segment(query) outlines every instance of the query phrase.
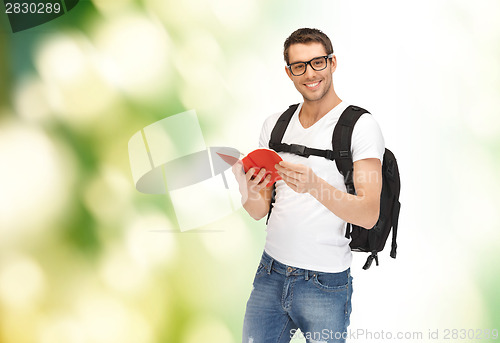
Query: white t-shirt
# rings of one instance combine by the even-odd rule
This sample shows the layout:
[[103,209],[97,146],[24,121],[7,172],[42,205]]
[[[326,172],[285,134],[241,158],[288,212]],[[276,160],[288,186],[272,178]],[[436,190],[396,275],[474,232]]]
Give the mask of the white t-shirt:
[[[276,200],[267,227],[265,251],[279,262],[299,268],[325,272],[342,272],[351,266],[352,254],[349,246],[350,240],[345,238],[346,223],[308,193],[296,193],[281,180],[276,183]],[[302,106],[302,102],[292,117],[281,142],[289,144],[298,144],[323,150],[332,149],[332,138],[333,130],[341,114],[349,105],[342,102],[308,128],[304,128],[298,118]],[[378,158],[382,161],[385,147],[381,130],[371,114],[365,113],[358,120],[353,131],[351,147],[353,162],[369,158]],[[312,169],[314,173],[336,188],[345,193],[346,189],[342,175],[338,171],[335,162],[319,156],[304,157],[289,153],[279,153],[283,160],[306,165]],[[268,148],[271,133],[281,113],[277,113],[267,118],[263,125],[259,142],[259,147]]]

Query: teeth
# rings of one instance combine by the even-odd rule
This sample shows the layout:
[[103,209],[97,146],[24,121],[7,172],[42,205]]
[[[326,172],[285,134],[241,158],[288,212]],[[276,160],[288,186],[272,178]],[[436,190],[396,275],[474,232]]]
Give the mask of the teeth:
[[316,87],[319,83],[319,81],[314,83],[308,84],[306,84],[307,87],[312,88]]

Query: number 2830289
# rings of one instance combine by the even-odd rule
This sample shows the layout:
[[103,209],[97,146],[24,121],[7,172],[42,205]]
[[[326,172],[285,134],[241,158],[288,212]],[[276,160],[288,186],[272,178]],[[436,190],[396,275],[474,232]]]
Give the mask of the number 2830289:
[[31,2],[33,3],[10,3],[5,3],[6,9],[6,14],[40,14],[45,13],[49,14],[54,13],[60,13],[62,9],[60,3],[54,3],[46,2],[48,3],[41,2],[37,3]]

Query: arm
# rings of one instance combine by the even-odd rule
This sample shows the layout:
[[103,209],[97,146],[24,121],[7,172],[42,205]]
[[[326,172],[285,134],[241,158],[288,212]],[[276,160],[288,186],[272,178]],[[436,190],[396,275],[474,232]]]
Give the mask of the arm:
[[250,216],[256,220],[260,220],[268,214],[270,206],[272,194],[272,187],[265,187],[258,193],[259,197],[256,199],[251,200],[250,198],[242,205],[250,215]]
[[241,161],[233,165],[232,171],[235,175],[239,185],[239,189],[242,196],[241,201],[244,208],[254,220],[259,220],[266,216],[269,211],[272,194],[272,187],[266,187],[271,178],[271,174],[264,178],[265,171],[263,167],[256,176],[256,177],[252,179],[254,172],[254,168],[251,168],[245,175]]
[[381,163],[379,159],[375,158],[370,158],[354,162],[353,167],[353,180],[357,195],[352,195],[342,191],[332,186],[315,174],[312,169],[304,165],[285,162],[281,162],[276,167],[284,181],[295,191],[301,193],[309,193],[337,216],[350,223],[369,229],[375,225],[379,217],[380,197],[382,184]]

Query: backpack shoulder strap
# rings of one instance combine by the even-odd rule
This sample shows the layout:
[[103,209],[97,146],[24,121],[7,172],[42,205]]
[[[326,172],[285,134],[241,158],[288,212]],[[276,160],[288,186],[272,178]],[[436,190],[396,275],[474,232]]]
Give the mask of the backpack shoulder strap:
[[[299,105],[300,104],[293,104],[283,113],[280,116],[271,133],[269,144],[269,148],[275,150],[279,150],[278,147],[282,145],[281,143],[286,130],[293,115],[296,111]],[[272,195],[270,206],[267,217],[266,222],[267,226],[274,204],[276,191],[275,184],[273,184]]]
[[368,111],[360,107],[350,105],[342,113],[334,129],[332,140],[333,151],[339,156],[335,160],[338,170],[343,176],[347,191],[350,194],[355,194],[355,191],[352,177],[353,165],[351,150],[351,140],[354,126],[363,113],[369,113]]
[[269,148],[278,152],[285,152],[294,154],[308,158],[308,157],[312,155],[327,158],[325,159],[334,160],[338,154],[335,154],[333,150],[326,150],[311,148],[303,145],[282,143],[283,137],[292,117],[300,104],[294,104],[289,107],[279,118],[272,131],[269,142]]
[[[344,178],[344,182],[346,186],[346,189],[349,194],[355,194],[355,191],[353,179],[353,163],[351,151],[351,142],[354,126],[363,113],[369,113],[368,111],[360,107],[350,105],[342,113],[334,129],[332,139],[332,145],[335,156],[336,154],[335,162],[338,170]],[[350,239],[351,223],[346,223],[346,232],[345,237]]]
[[274,148],[281,144],[283,137],[291,119],[293,115],[298,108],[299,104],[294,104],[289,106],[289,108],[280,116],[273,129],[271,133],[269,144],[269,148],[274,150]]

